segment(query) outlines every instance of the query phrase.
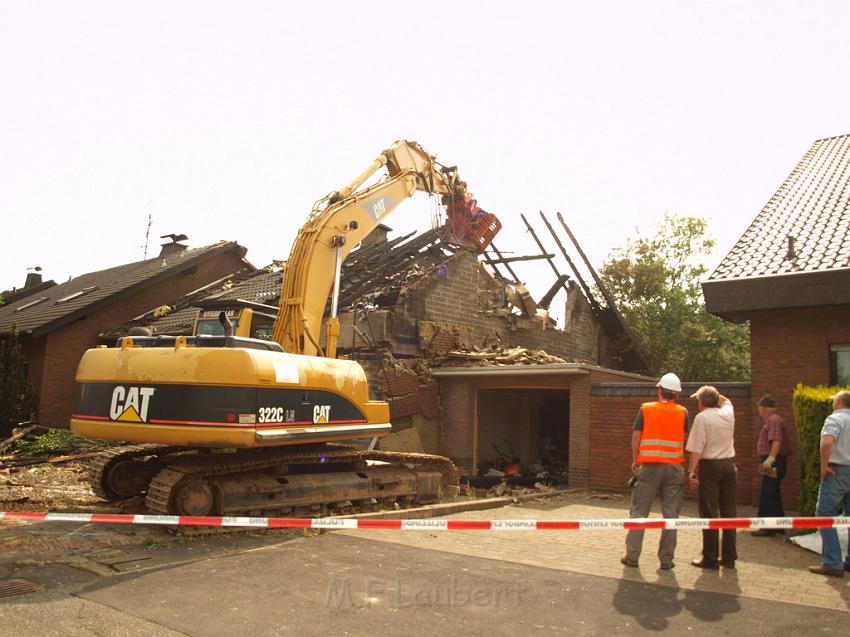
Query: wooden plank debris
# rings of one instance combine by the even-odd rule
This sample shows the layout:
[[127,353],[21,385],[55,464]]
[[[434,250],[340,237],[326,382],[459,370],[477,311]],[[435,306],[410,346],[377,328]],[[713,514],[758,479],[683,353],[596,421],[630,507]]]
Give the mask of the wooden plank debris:
[[30,425],[28,426],[20,427],[13,429],[11,436],[0,443],[0,451],[3,451],[35,429],[37,425]]

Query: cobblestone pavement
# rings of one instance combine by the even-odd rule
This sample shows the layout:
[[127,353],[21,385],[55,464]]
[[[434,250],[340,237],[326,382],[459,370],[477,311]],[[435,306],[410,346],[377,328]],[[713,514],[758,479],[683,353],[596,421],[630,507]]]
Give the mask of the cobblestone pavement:
[[[722,593],[784,603],[799,604],[833,610],[850,611],[850,577],[832,578],[810,574],[807,566],[820,564],[819,556],[795,545],[782,536],[757,538],[744,531],[738,534],[739,559],[735,570],[706,571],[690,565],[690,560],[700,555],[702,534],[697,530],[679,530],[675,570],[661,571],[656,553],[660,531],[646,531],[639,568],[627,568],[618,562],[624,551],[624,531],[375,531],[345,531],[353,536],[462,555],[500,560],[527,565],[688,590]],[[468,512],[445,517],[465,519],[578,519],[627,518],[629,503],[627,497],[604,494],[575,494],[555,502],[533,501],[499,509]],[[695,502],[685,502],[682,517],[697,517]],[[739,517],[755,516],[754,508],[741,506],[738,511]],[[654,509],[651,516],[660,517],[660,510]]]

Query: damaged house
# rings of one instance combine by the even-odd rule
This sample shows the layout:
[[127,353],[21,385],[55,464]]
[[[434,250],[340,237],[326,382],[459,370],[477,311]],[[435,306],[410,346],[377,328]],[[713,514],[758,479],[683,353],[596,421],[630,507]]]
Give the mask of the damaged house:
[[[544,475],[585,485],[589,484],[590,389],[592,382],[648,382],[640,356],[636,353],[614,308],[598,302],[565,250],[561,248],[574,276],[558,273],[553,252],[521,257],[504,257],[493,245],[484,255],[444,243],[434,230],[387,240],[385,227],[348,256],[342,268],[339,313],[341,326],[338,347],[341,354],[359,361],[366,371],[372,397],[388,400],[395,432],[380,440],[381,449],[435,453],[451,457],[468,477],[501,472],[515,464],[513,471],[526,474],[532,483]],[[244,335],[268,339],[278,303],[285,265],[273,265],[257,273],[243,273],[212,284],[101,333],[102,342],[112,344],[136,325],[148,327],[156,334],[191,335],[197,315],[213,317],[222,311],[245,328]],[[555,282],[544,296],[535,301],[514,271],[517,262],[546,259],[553,269]],[[547,310],[560,290],[566,290],[565,327],[558,328]]]

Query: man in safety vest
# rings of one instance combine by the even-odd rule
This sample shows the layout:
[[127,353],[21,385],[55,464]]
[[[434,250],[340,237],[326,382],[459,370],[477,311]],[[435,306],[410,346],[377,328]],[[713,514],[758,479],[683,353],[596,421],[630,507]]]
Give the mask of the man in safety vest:
[[[682,389],[680,380],[674,373],[666,373],[658,383],[658,400],[642,404],[633,427],[632,442],[632,470],[635,476],[630,513],[630,518],[644,518],[648,516],[655,496],[660,494],[663,518],[678,518],[684,491],[685,473],[684,468],[686,435],[689,423],[687,410],[675,401]],[[662,530],[658,553],[660,568],[666,570],[674,567],[673,559],[677,540],[675,530]],[[644,536],[644,530],[630,530],[626,537],[626,552],[620,562],[626,566],[637,567]]]

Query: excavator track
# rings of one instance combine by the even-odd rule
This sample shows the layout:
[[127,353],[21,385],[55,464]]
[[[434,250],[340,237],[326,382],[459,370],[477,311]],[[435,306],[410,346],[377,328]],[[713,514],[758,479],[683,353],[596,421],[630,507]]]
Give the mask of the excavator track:
[[84,465],[88,472],[91,486],[94,493],[105,500],[110,501],[128,498],[143,494],[146,490],[148,480],[135,469],[146,466],[153,470],[152,460],[187,449],[184,447],[155,444],[140,444],[116,447],[102,452],[88,460]]
[[[271,448],[248,453],[187,455],[169,463],[154,476],[147,489],[146,508],[152,513],[166,515],[232,515],[271,516],[281,514],[326,515],[330,512],[348,513],[357,510],[372,510],[387,504],[407,506],[417,501],[430,501],[457,494],[457,471],[451,461],[444,457],[425,454],[368,451],[347,445],[329,444]],[[365,495],[337,476],[356,476],[367,479],[373,490]],[[402,481],[416,485],[416,489],[398,487]],[[337,472],[320,470],[337,468]],[[388,464],[375,466],[375,461]]]

